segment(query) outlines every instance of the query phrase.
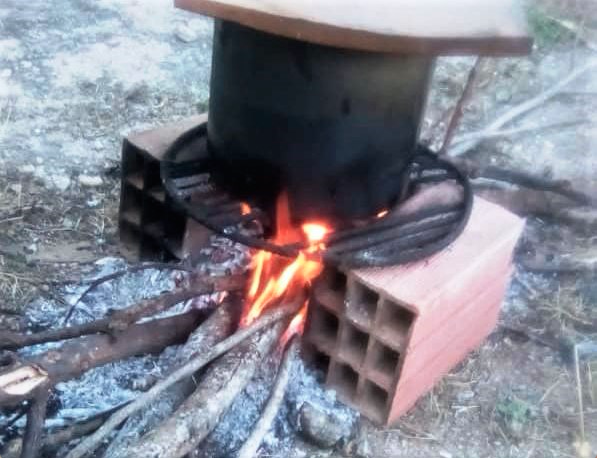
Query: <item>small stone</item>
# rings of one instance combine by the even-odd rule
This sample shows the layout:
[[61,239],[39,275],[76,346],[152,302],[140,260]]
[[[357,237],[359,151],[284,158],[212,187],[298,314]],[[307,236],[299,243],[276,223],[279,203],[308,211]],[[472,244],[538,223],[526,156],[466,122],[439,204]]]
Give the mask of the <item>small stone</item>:
[[33,174],[35,171],[35,166],[34,166],[31,164],[27,164],[20,167],[19,166],[19,171],[22,173],[29,174]]
[[320,407],[306,401],[300,409],[298,416],[298,428],[303,437],[310,442],[322,448],[330,448],[334,446],[342,440],[348,438],[352,432],[352,425],[346,423],[332,413],[328,413]]
[[90,187],[97,187],[102,185],[103,181],[101,177],[97,176],[83,175],[79,175],[78,179],[79,183],[83,186]]
[[469,390],[465,390],[458,393],[457,396],[458,401],[461,402],[468,401],[474,398],[475,394],[473,391]]
[[88,208],[94,208],[99,206],[101,202],[100,199],[97,198],[97,196],[94,196],[85,202]]
[[371,447],[367,438],[363,436],[359,440],[356,445],[354,454],[356,458],[370,458],[372,455]]
[[501,89],[496,92],[495,97],[497,102],[501,103],[505,103],[511,100],[512,95],[510,91],[506,89]]
[[33,243],[24,247],[24,251],[29,254],[33,254],[37,252],[38,249],[37,244]]
[[57,189],[61,191],[65,191],[70,186],[71,182],[70,178],[68,176],[64,175],[55,175],[51,177],[51,182]]
[[174,33],[177,38],[182,42],[189,43],[195,41],[199,38],[199,34],[196,30],[192,28],[187,24],[180,24],[176,29]]
[[135,84],[125,92],[124,96],[127,101],[134,103],[140,103],[146,100],[149,95],[148,87],[144,84]]
[[20,183],[15,183],[10,185],[9,184],[9,189],[15,193],[17,194],[21,194],[22,192],[22,184]]

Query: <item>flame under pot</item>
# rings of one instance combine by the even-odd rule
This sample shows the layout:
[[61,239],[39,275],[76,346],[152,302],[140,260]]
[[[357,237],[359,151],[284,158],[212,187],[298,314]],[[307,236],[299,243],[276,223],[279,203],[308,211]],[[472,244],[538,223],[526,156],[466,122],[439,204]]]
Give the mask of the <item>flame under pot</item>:
[[209,150],[221,173],[216,173],[216,178],[242,198],[253,198],[266,208],[271,208],[281,189],[287,190],[291,213],[297,221],[312,220],[344,221],[371,216],[393,204],[399,197],[406,168],[412,157],[426,100],[433,59],[427,56],[395,55],[329,47],[267,34],[230,22],[218,20],[215,25],[208,128]]

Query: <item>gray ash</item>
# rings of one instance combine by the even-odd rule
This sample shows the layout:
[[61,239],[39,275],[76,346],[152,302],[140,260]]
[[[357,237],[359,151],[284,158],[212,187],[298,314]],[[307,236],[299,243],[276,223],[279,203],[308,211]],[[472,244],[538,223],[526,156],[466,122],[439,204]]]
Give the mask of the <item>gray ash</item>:
[[[66,426],[121,405],[135,398],[156,380],[165,377],[175,360],[176,348],[172,346],[160,354],[134,357],[90,370],[78,379],[57,384],[55,392],[58,402],[46,422],[46,427]],[[338,402],[333,391],[325,390],[321,382],[321,375],[306,367],[300,357],[293,364],[289,383],[283,404],[271,430],[265,438],[261,452],[269,455],[288,456],[296,437],[298,412],[306,400],[349,424],[353,424],[358,417],[357,413]],[[196,457],[224,458],[234,455],[249,435],[269,396],[281,356],[276,353],[266,360],[253,380],[236,400],[216,428],[196,453]],[[128,274],[98,286],[79,303],[70,320],[70,324],[79,324],[105,316],[112,309],[122,308],[146,298],[155,296],[174,287],[174,274],[170,271],[147,269]],[[202,273],[218,275],[242,273],[250,261],[249,250],[224,238],[215,238],[211,247],[201,252],[202,263],[195,269]],[[66,309],[64,303],[39,298],[28,306],[28,318],[31,330],[62,327]],[[127,264],[123,259],[106,258],[95,262],[95,272],[77,284],[66,286],[62,292],[66,305],[72,305],[95,279],[126,268]],[[195,299],[171,308],[161,315],[180,313],[191,307],[210,307],[217,298],[216,294]],[[60,342],[28,347],[19,352],[21,356],[27,356],[60,346]],[[9,431],[0,431],[0,447],[9,439]],[[21,433],[26,421],[24,416],[14,424]],[[0,427],[13,417],[10,412],[6,416],[0,415]]]
[[[313,404],[323,411],[351,426],[355,424],[359,414],[352,409],[340,403],[337,399],[334,391],[325,389],[322,383],[323,374],[306,366],[301,358],[297,358],[293,363],[284,401],[272,427],[264,439],[260,453],[264,456],[286,457],[290,455],[297,435],[297,424],[299,412],[305,401]],[[247,387],[235,401],[211,434],[204,442],[194,456],[196,458],[232,458],[248,437],[259,417],[270,394],[279,362],[279,355],[272,355],[261,367],[258,373]]]

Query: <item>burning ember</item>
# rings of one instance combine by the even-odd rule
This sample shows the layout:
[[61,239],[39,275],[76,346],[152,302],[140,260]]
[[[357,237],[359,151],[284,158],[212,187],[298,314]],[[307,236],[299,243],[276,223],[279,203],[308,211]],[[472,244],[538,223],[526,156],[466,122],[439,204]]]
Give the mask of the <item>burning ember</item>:
[[304,223],[300,229],[292,226],[286,193],[282,194],[278,200],[276,212],[276,231],[273,241],[279,244],[290,244],[306,240],[310,244],[308,248],[300,252],[294,260],[289,260],[266,251],[258,251],[253,259],[251,277],[241,324],[246,327],[262,314],[265,309],[281,303],[293,303],[304,302],[303,306],[291,323],[283,338],[283,343],[296,333],[301,333],[306,315],[308,301],[305,296],[305,289],[321,271],[323,267],[321,263],[307,256],[325,247],[323,240],[332,231],[326,224],[315,222]]

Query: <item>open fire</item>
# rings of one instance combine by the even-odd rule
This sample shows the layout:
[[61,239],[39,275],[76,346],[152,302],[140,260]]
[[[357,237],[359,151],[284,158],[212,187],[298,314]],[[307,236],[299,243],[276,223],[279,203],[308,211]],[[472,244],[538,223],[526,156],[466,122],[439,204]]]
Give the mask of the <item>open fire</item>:
[[302,333],[308,302],[306,291],[312,280],[317,277],[323,268],[322,263],[316,259],[317,252],[325,248],[324,240],[331,231],[330,225],[320,222],[307,222],[301,225],[299,229],[292,224],[287,195],[283,192],[278,199],[276,209],[276,231],[272,241],[279,244],[290,244],[304,241],[308,241],[308,248],[299,252],[296,258],[290,260],[262,250],[255,254],[252,264],[252,273],[249,283],[241,324],[247,327],[267,309],[281,303],[303,303],[302,307],[290,324],[282,339],[283,344],[295,334]]

